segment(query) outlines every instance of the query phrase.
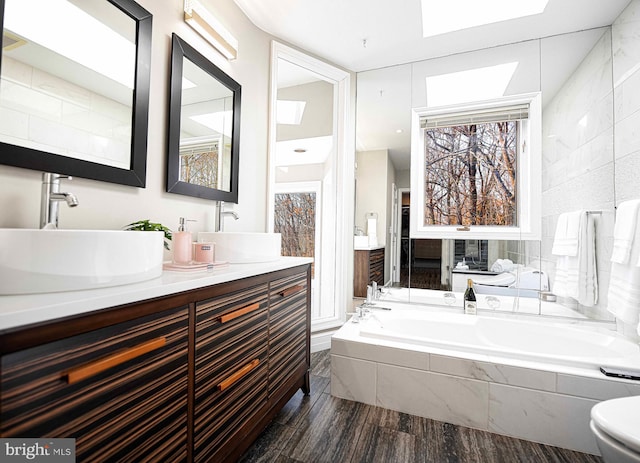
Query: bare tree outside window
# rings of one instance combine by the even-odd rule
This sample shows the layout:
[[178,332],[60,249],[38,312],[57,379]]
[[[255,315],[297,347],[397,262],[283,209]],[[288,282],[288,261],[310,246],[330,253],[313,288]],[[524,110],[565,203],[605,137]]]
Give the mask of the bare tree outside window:
[[192,184],[210,188],[218,188],[218,148],[202,152],[193,151],[180,154],[180,180]]
[[515,120],[489,123],[432,128],[424,130],[425,142],[425,189],[424,194],[425,208],[424,225],[490,225],[517,226],[517,217],[516,202],[518,124]]
[[[283,193],[275,194],[274,219],[274,231],[282,235],[282,256],[314,257],[315,246],[316,194],[312,192],[306,193]],[[314,269],[312,263],[312,276]]]

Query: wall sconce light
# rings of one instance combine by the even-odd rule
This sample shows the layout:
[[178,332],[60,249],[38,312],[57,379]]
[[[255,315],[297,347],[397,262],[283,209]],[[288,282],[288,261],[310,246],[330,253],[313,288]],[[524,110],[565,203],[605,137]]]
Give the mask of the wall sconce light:
[[184,20],[188,24],[215,47],[218,52],[219,52],[229,60],[237,59],[238,42],[224,26],[199,2],[195,0],[184,0]]

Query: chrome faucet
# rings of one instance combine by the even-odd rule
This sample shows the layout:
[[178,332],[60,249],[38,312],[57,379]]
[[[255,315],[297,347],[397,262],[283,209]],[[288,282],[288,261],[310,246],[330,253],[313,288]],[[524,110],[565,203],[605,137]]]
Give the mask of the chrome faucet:
[[218,201],[217,211],[217,215],[216,232],[220,232],[224,231],[224,225],[223,220],[224,216],[228,215],[232,216],[236,220],[240,219],[238,213],[234,211],[224,211],[224,201]]
[[60,179],[72,179],[72,177],[68,176],[51,173],[42,173],[41,200],[40,223],[40,228],[44,228],[50,224],[58,229],[58,215],[59,211],[58,204],[61,201],[65,201],[69,207],[74,207],[78,206],[79,202],[76,196],[72,193],[60,192]]

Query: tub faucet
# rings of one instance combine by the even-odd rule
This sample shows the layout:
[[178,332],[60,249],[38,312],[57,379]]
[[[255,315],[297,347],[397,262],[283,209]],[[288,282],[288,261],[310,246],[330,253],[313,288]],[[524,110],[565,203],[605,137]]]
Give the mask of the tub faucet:
[[40,228],[44,228],[48,226],[52,226],[58,229],[58,219],[59,211],[58,202],[65,201],[69,207],[74,207],[78,206],[79,202],[77,198],[74,194],[65,192],[60,192],[60,181],[62,178],[71,180],[73,177],[51,173],[42,173],[41,200],[40,223]]
[[216,232],[220,232],[224,231],[224,225],[223,220],[224,216],[228,215],[233,216],[234,220],[238,220],[239,216],[237,212],[233,211],[224,211],[224,201],[218,201],[217,211],[217,215]]

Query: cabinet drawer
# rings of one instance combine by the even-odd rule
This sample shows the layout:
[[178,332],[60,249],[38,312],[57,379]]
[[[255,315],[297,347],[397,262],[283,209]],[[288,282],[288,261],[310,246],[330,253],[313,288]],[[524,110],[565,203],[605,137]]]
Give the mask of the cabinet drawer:
[[308,367],[306,351],[307,351],[307,275],[305,273],[273,281],[270,290],[270,300],[269,375],[269,390],[270,394],[277,390],[281,385],[291,377],[292,373],[301,368]]
[[185,307],[162,312],[3,356],[0,388],[2,437],[75,437],[77,461],[186,461],[187,385],[187,355],[188,313]]
[[270,283],[270,289],[269,294],[271,306],[285,305],[293,301],[306,299],[307,291],[307,273],[301,273],[292,276],[275,280]]
[[195,401],[194,440],[196,461],[213,461],[217,458],[216,454],[224,445],[267,401],[268,361],[267,357],[268,313],[267,285],[263,284],[207,301],[199,302],[196,306]]
[[370,257],[369,255],[370,263],[372,264],[382,262],[384,263],[384,248],[374,250],[370,251]]

